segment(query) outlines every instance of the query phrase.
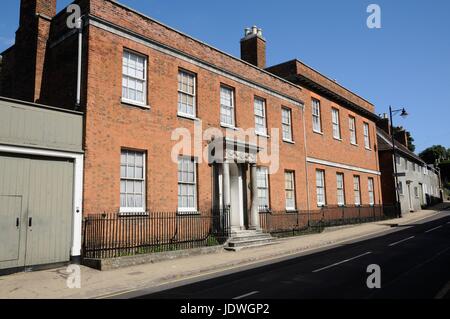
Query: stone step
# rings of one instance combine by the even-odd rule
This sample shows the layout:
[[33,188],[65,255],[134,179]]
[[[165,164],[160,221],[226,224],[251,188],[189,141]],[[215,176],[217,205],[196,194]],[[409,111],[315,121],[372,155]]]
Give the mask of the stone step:
[[230,241],[236,242],[239,241],[245,241],[261,239],[272,239],[272,236],[269,234],[259,234],[255,235],[249,235],[237,236],[231,237]]
[[278,244],[280,242],[276,241],[271,241],[267,243],[258,243],[245,246],[233,247],[225,247],[225,250],[230,251],[237,252],[246,249],[257,248],[272,245]]
[[275,240],[272,238],[265,238],[259,239],[261,238],[257,239],[253,239],[242,241],[235,241],[233,240],[229,241],[227,246],[230,247],[242,247],[251,245],[256,244],[263,244],[272,242]]

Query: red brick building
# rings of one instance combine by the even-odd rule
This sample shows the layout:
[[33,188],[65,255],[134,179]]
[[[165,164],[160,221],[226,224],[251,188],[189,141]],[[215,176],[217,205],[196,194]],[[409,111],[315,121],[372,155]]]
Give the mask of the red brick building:
[[[79,109],[85,113],[84,149],[85,153],[84,192],[84,215],[105,212],[138,213],[148,211],[196,212],[229,205],[232,212],[232,227],[244,229],[259,226],[258,210],[267,209],[284,213],[297,210],[317,210],[322,206],[382,205],[374,108],[372,104],[299,61],[295,60],[267,68],[265,53],[266,41],[258,28],[247,29],[241,43],[242,59],[234,57],[114,1],[106,0],[78,0],[83,20],[82,37],[81,98]],[[64,10],[56,15],[56,0],[22,1],[20,23],[15,45],[3,53],[0,95],[72,109],[77,109],[77,74],[78,30],[67,28],[68,13]],[[180,129],[193,135],[197,125],[204,130],[215,128],[223,134],[256,128],[246,139],[229,140],[210,136],[200,142],[205,150],[225,144],[234,146],[216,163],[202,156],[194,148],[178,150],[174,160],[172,154],[178,142],[173,133]],[[279,157],[274,155],[270,163],[256,155],[264,151],[276,153],[278,144]]]

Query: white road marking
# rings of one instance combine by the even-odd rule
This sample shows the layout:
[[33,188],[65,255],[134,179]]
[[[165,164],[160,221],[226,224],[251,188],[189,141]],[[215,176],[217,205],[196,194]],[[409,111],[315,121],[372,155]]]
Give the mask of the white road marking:
[[404,239],[400,241],[389,244],[389,247],[391,247],[401,243],[412,239],[416,237],[415,236],[411,236],[411,237]]
[[256,294],[260,292],[258,291],[254,291],[249,293],[233,298],[233,300],[237,300],[245,298]]
[[428,233],[438,229],[442,228],[442,226],[437,226],[439,227],[436,227],[426,231],[425,233]]
[[450,282],[448,282],[438,293],[435,297],[435,299],[443,299],[447,294],[450,290]]
[[367,255],[372,254],[372,252],[367,252],[365,253],[352,258],[348,259],[342,261],[325,267],[318,269],[314,270],[313,273],[315,273],[331,268],[339,265],[356,259]]

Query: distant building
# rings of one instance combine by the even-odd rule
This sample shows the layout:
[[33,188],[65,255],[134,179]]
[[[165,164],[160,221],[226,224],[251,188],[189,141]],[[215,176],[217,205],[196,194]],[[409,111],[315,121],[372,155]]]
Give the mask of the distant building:
[[396,154],[395,161],[393,156],[392,137],[390,133],[390,128],[389,119],[385,118],[379,121],[377,130],[379,159],[380,163],[383,199],[385,205],[391,205],[395,203],[396,194],[395,185],[394,164],[397,168],[398,184],[398,195],[402,213],[413,212],[442,201],[442,190],[439,171],[432,166],[428,165],[419,157],[408,149],[408,142],[405,130],[397,133],[394,139],[395,143]]

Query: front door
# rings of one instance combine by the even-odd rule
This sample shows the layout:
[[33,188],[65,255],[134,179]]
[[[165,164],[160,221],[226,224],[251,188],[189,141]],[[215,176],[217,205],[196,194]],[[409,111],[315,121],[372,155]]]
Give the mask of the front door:
[[[243,164],[229,163],[230,185],[229,183],[230,205],[230,225],[233,230],[240,230],[248,228],[248,218],[246,215],[247,210],[246,207],[246,191],[245,187],[246,183],[245,170]],[[213,182],[214,186],[213,203],[213,207],[216,209],[222,209],[225,207],[224,200],[224,188],[223,165],[216,165],[213,170]]]

